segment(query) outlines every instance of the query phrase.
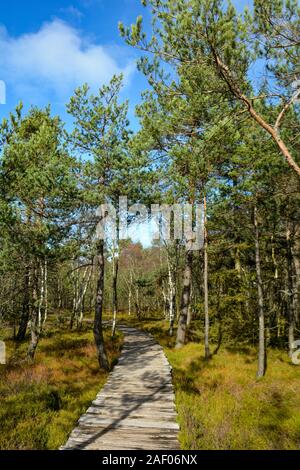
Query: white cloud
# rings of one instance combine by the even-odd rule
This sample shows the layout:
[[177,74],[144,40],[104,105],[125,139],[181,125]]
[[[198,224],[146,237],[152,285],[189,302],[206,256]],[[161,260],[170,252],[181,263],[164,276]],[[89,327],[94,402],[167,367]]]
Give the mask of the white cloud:
[[60,11],[63,13],[65,13],[73,17],[78,20],[82,18],[84,16],[82,12],[73,5],[71,5],[65,8],[61,8]]
[[114,57],[113,48],[95,44],[89,41],[77,30],[60,20],[55,20],[49,23],[45,23],[38,32],[22,35],[18,37],[10,37],[4,29],[0,29],[0,61],[1,79],[5,79],[8,90],[13,88],[14,95],[21,99],[30,99],[38,103],[48,98],[53,102],[66,100],[72,93],[74,88],[86,82],[95,90],[105,82],[109,81],[112,75],[123,72],[127,81],[134,68],[132,61],[122,64],[118,53]]

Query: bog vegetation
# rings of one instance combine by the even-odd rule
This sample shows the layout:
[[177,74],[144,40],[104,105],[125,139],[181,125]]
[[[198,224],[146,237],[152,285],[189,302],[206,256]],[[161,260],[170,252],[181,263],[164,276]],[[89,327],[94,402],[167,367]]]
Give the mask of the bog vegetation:
[[[0,339],[7,340],[7,364],[0,366],[1,421],[8,431],[0,441],[1,448],[58,448],[114,363],[121,340],[117,332],[117,321],[130,322],[153,332],[165,347],[173,366],[179,416],[182,425],[181,444],[185,448],[300,448],[300,425],[298,383],[299,368],[290,361],[300,338],[300,89],[299,85],[300,7],[297,0],[254,1],[253,7],[239,14],[230,3],[213,0],[142,0],[152,16],[152,31],[146,33],[141,16],[133,26],[118,25],[125,42],[141,52],[138,67],[149,83],[136,110],[141,127],[133,133],[128,118],[128,103],[120,100],[123,76],[115,76],[94,95],[85,84],[75,90],[66,108],[73,119],[73,132],[67,132],[61,119],[47,109],[32,108],[25,114],[21,103],[1,124],[0,197]],[[160,239],[148,247],[130,240],[103,241],[96,236],[98,206],[105,203],[118,207],[119,196],[127,196],[129,203],[158,204],[204,204],[204,245],[198,250],[190,249],[190,240]],[[112,320],[112,331],[104,332],[103,317]],[[33,425],[38,430],[35,437],[30,438]],[[95,351],[90,343],[93,328]],[[93,357],[98,361],[98,376]]]

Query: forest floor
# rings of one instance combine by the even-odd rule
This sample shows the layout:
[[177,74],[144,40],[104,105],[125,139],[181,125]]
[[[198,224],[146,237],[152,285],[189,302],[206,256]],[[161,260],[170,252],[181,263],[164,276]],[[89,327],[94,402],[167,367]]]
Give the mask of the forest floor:
[[[99,370],[91,327],[86,327],[81,331],[68,331],[65,327],[57,326],[48,326],[46,331],[38,346],[35,362],[31,364],[24,360],[29,341],[24,341],[17,348],[11,339],[6,338],[6,344],[8,351],[8,360],[6,365],[0,365],[0,399],[1,403],[0,414],[1,431],[0,436],[0,449],[57,449],[65,443],[69,434],[82,414],[107,380],[107,374]],[[110,330],[105,333],[109,357],[112,364],[116,362],[119,355],[123,340],[123,334],[117,333],[113,341],[110,336]],[[5,332],[1,331],[1,339],[5,336]]]
[[[181,449],[300,449],[300,419],[299,366],[292,365],[285,351],[273,349],[268,350],[268,368],[265,378],[256,380],[257,352],[255,348],[244,346],[235,347],[223,345],[208,363],[203,358],[203,345],[200,340],[195,338],[180,350],[174,350],[175,337],[170,338],[167,331],[168,325],[165,321],[150,320],[139,321],[121,316],[119,321],[143,329],[152,334],[163,347],[165,353],[173,368],[173,378],[179,422],[181,427],[179,437]],[[87,324],[83,331],[68,331],[65,327],[55,326],[48,328],[38,347],[35,364],[29,364],[23,361],[27,347],[27,340],[16,349],[12,340],[7,340],[9,364],[0,366],[0,420],[1,426],[0,449],[56,449],[64,443],[79,418],[107,380],[107,374],[98,369],[91,327]],[[118,333],[112,342],[109,330],[105,336],[111,363],[117,362],[123,340],[122,334]]]
[[244,346],[236,347],[222,346],[216,355],[208,362],[203,359],[204,347],[202,343],[192,341],[178,351],[174,349],[175,338],[168,337],[166,321],[148,321],[140,322],[130,321],[131,324],[135,324],[154,335],[164,349],[165,353],[173,368],[173,383],[175,388],[176,404],[181,429],[179,438],[182,449],[221,449],[245,450],[300,449],[300,404],[299,381],[300,366],[292,365],[286,352],[272,349],[268,351],[268,369],[264,379],[256,380],[257,354],[255,348]]

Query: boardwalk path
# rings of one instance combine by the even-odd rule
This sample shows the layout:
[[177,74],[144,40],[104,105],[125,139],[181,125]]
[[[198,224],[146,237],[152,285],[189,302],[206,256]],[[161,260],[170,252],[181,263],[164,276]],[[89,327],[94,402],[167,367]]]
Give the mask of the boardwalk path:
[[110,374],[107,382],[86,412],[80,419],[77,426],[73,431],[63,449],[69,449],[124,450],[146,449],[144,450],[179,449],[179,444],[177,439],[178,427],[174,403],[174,395],[171,377],[171,369],[162,349],[151,336],[137,329],[126,327],[120,327],[125,336],[123,349],[118,363]]

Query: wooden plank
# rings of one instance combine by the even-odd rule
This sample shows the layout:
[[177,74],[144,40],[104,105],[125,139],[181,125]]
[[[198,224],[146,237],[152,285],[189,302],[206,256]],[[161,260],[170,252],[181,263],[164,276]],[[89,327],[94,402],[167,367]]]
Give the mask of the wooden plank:
[[120,450],[153,449],[157,450],[180,449],[177,437],[179,427],[176,421],[175,399],[171,374],[172,370],[161,348],[151,336],[139,330],[128,327],[120,327],[125,336],[123,350],[118,363],[110,374],[107,382],[86,412],[79,420],[78,425],[72,432],[66,444],[61,449],[76,449]]
[[148,418],[141,419],[137,418],[131,418],[125,417],[121,415],[119,420],[116,416],[116,418],[111,418],[111,419],[100,416],[102,415],[96,416],[93,414],[86,414],[79,419],[79,424],[83,424],[87,426],[92,425],[92,426],[107,427],[130,428],[134,427],[138,429],[141,428],[169,429],[174,429],[178,431],[179,427],[178,423],[171,421],[166,422],[162,420],[160,421],[156,420],[154,421]]

